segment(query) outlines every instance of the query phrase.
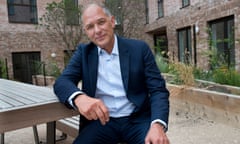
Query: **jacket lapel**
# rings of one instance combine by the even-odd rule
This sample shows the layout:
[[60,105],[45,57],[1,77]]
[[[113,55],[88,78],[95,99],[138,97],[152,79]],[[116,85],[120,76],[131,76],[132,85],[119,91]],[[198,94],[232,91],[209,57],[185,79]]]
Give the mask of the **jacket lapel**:
[[89,80],[91,88],[90,90],[91,96],[94,96],[95,95],[96,87],[97,80],[98,66],[98,50],[96,46],[94,44],[94,46],[90,48],[88,58],[88,67],[89,75],[88,73],[89,79]]
[[122,39],[118,37],[118,44],[119,52],[120,66],[122,78],[124,87],[126,91],[128,90],[128,86],[129,74],[129,61],[130,57],[129,52],[127,48],[124,44],[124,40],[122,40]]

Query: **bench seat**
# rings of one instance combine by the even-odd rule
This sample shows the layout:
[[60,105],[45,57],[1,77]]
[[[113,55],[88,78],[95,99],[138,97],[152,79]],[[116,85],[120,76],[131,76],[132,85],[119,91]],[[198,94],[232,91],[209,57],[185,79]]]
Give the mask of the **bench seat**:
[[79,128],[79,120],[80,116],[72,116],[74,117],[62,119],[57,121],[56,124],[56,128],[66,134],[67,134],[72,137],[76,137],[78,136]]

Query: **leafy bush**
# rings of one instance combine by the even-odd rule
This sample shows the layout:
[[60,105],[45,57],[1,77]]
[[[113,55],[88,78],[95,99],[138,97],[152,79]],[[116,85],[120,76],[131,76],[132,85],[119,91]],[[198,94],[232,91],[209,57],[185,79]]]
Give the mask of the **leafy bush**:
[[205,80],[209,81],[213,81],[212,74],[213,76],[213,72],[210,70],[205,70],[195,67],[194,66],[193,72],[194,78],[197,79]]
[[240,88],[240,75],[237,71],[233,69],[220,68],[215,70],[214,69],[213,76],[213,81],[217,83],[228,85],[239,86]]
[[46,68],[47,66],[47,75],[52,76],[56,78],[61,74],[61,71],[57,64],[58,63],[53,62],[48,64],[47,64]]
[[155,56],[156,62],[158,67],[162,73],[168,73],[169,71],[169,64],[166,58],[165,58],[159,54],[156,54]]

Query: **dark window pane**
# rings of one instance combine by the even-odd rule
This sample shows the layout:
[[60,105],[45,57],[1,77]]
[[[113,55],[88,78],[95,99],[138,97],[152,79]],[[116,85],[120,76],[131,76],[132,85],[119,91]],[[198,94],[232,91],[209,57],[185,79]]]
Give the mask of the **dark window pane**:
[[65,14],[66,12],[66,21],[68,25],[75,25],[79,24],[79,17],[78,4],[78,0],[66,0],[65,3],[66,9]]
[[210,22],[211,34],[211,48],[216,48],[218,57],[220,63],[228,65],[228,67],[233,66],[235,63],[235,55],[234,40],[235,42],[234,35],[234,24],[233,17],[227,17],[229,18],[225,18],[218,20]]
[[145,8],[146,21],[147,25],[149,22],[149,11],[148,4],[148,0],[145,0],[145,4],[146,10]]
[[9,22],[27,23],[37,23],[37,13],[36,0],[8,0],[8,12]]
[[12,53],[12,54],[13,67],[14,79],[19,81],[28,83],[32,83],[32,75],[39,74],[39,68],[42,68],[38,65],[40,62],[40,52],[24,52],[22,53]]
[[163,0],[158,0],[158,17],[163,17]]
[[191,38],[191,29],[189,28],[183,28],[185,29],[178,30],[178,45],[179,57],[179,61],[181,62],[188,63],[188,65],[191,61],[192,57],[192,53]]
[[182,7],[186,7],[186,6],[190,5],[190,4],[189,0],[182,0]]

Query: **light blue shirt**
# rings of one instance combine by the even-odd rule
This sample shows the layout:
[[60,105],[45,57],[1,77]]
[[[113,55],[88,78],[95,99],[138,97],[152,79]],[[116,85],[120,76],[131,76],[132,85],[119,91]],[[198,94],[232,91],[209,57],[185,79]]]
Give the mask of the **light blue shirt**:
[[97,87],[95,97],[100,99],[104,102],[108,109],[110,114],[110,117],[118,117],[129,116],[133,111],[135,107],[133,103],[130,102],[127,98],[125,90],[123,84],[120,66],[119,53],[118,48],[118,44],[116,36],[115,35],[115,40],[113,49],[112,50],[111,54],[109,54],[104,50],[98,47],[99,57],[98,72]]

